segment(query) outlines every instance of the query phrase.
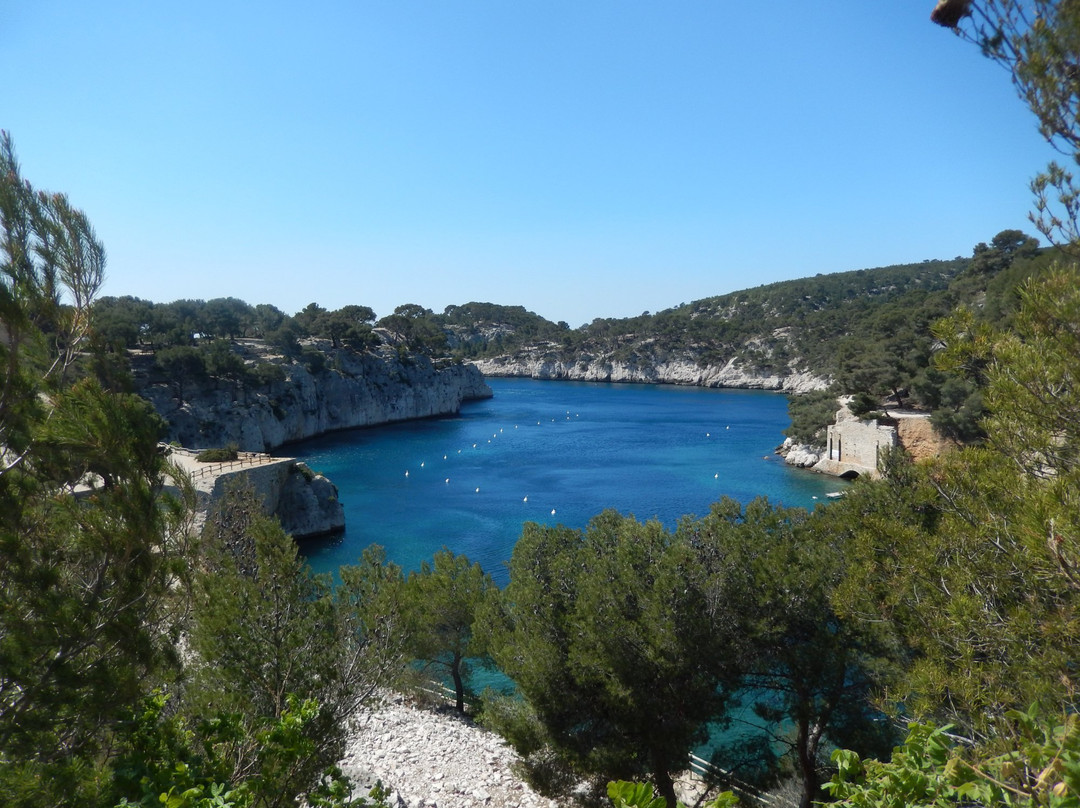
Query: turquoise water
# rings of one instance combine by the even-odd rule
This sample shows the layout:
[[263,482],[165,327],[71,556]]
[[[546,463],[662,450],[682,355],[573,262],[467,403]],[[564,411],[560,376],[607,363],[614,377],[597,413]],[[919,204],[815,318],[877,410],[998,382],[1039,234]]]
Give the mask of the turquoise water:
[[682,514],[705,515],[711,503],[726,495],[745,503],[761,495],[776,503],[810,508],[843,485],[838,480],[787,467],[774,452],[788,423],[785,397],[776,393],[652,385],[622,385],[490,378],[494,399],[464,404],[460,415],[344,432],[284,448],[281,453],[300,458],[335,482],[345,508],[347,529],[343,536],[305,543],[302,548],[315,571],[331,571],[356,561],[364,547],[374,543],[385,547],[389,558],[410,571],[444,546],[477,562],[501,584],[506,582],[505,566],[525,521],[582,527],[605,507],[645,520],[655,518],[672,528]]

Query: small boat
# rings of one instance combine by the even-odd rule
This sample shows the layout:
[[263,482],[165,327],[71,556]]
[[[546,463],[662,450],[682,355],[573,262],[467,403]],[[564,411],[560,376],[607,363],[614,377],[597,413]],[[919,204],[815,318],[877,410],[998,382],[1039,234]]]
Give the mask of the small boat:
[[839,491],[835,491],[833,492],[828,492],[826,495],[827,498],[832,499],[836,499],[844,496],[845,492]]

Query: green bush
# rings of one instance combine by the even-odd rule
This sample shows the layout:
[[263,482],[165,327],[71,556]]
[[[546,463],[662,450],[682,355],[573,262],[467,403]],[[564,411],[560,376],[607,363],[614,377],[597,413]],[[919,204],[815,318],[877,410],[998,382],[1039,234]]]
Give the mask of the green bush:
[[783,433],[800,444],[823,445],[825,441],[826,426],[834,422],[835,414],[839,407],[835,390],[832,388],[790,397],[788,405],[788,413],[792,423]]
[[196,455],[196,461],[206,463],[235,461],[238,457],[238,448],[235,444],[231,444],[223,448],[211,448],[203,450]]

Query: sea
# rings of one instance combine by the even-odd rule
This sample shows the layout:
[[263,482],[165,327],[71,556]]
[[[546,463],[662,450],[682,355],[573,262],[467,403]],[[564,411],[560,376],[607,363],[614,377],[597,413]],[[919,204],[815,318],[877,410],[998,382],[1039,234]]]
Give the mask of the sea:
[[787,466],[775,452],[789,423],[786,396],[771,392],[638,384],[608,384],[491,377],[492,399],[465,403],[456,415],[341,432],[281,448],[280,454],[300,459],[335,482],[345,510],[346,530],[341,536],[304,542],[300,548],[315,572],[335,572],[341,565],[356,563],[364,547],[382,545],[389,559],[409,572],[444,547],[481,565],[501,586],[507,582],[506,565],[525,522],[585,528],[592,517],[609,508],[643,521],[657,519],[671,530],[683,515],[706,515],[712,503],[727,495],[745,504],[761,496],[776,504],[811,509],[825,502],[827,493],[843,489],[842,481]]

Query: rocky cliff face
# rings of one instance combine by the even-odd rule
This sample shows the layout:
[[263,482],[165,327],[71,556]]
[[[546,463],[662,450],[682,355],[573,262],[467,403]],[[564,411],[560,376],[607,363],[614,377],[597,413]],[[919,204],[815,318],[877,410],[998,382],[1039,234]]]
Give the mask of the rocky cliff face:
[[943,436],[936,430],[928,417],[902,417],[897,421],[898,439],[900,444],[914,460],[922,460],[939,456],[959,448],[957,442]]
[[279,489],[277,502],[273,512],[278,518],[286,532],[298,539],[317,537],[342,532],[345,526],[344,508],[339,499],[337,487],[325,476],[312,472],[305,464],[298,462],[290,466],[288,475]]
[[201,463],[193,450],[173,447],[169,459],[188,475],[196,494],[196,508],[194,516],[194,530],[201,531],[208,513],[214,503],[222,498],[230,486],[236,484],[250,486],[261,504],[264,513],[277,518],[286,532],[298,539],[311,538],[341,532],[345,527],[344,510],[335,485],[324,476],[313,471],[303,463],[289,458],[276,458],[257,453],[242,453],[233,461]]
[[506,376],[601,382],[664,383],[686,385],[771,390],[793,393],[800,393],[827,388],[828,380],[803,372],[775,375],[744,368],[731,359],[722,365],[701,365],[693,356],[672,356],[653,362],[644,362],[635,358],[623,359],[599,357],[567,362],[550,353],[523,352],[516,355],[477,360],[475,364],[485,376]]
[[477,368],[463,364],[437,367],[426,356],[403,356],[388,348],[377,354],[325,349],[328,367],[319,370],[279,357],[269,357],[259,346],[240,346],[248,363],[272,361],[283,369],[285,379],[255,389],[222,381],[187,382],[181,398],[175,383],[148,384],[141,392],[169,424],[168,439],[188,448],[218,447],[235,444],[240,450],[262,452],[293,442],[344,429],[454,413],[458,411],[463,401],[491,397],[492,393]]

